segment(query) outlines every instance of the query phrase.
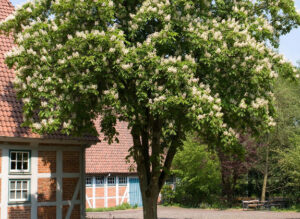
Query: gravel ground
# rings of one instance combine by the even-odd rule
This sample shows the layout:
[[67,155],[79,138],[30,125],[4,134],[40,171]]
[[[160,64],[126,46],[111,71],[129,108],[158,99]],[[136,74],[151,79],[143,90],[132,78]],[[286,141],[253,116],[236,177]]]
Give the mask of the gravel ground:
[[[300,213],[290,212],[279,212],[261,211],[257,211],[249,210],[251,211],[235,210],[212,210],[194,209],[190,209],[175,207],[166,207],[158,206],[158,215],[159,219],[300,219]],[[92,219],[142,219],[142,209],[138,209],[119,211],[97,213],[93,212],[87,212],[87,218]]]

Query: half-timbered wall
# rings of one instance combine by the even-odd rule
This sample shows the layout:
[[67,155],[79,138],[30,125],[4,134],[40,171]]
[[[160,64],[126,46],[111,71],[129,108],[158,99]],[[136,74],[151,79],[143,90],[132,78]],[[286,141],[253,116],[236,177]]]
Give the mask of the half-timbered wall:
[[[124,203],[129,202],[129,177],[121,175],[108,176],[104,176],[87,176],[86,187],[86,208],[94,208],[113,207]],[[97,177],[103,177],[103,184],[99,184],[97,181]],[[110,185],[109,178],[115,178],[115,183],[111,184]],[[120,182],[119,178],[126,178],[126,184]]]
[[[26,145],[21,143],[15,144],[0,144],[1,159],[0,164],[0,181],[1,219],[11,218],[34,219],[38,218],[47,219],[84,218],[85,214],[84,159],[84,148],[79,146],[37,144],[34,146],[31,144]],[[12,158],[15,159],[15,155],[10,154],[15,151],[26,151],[30,153],[29,164],[29,170],[22,172],[13,171],[15,160],[11,161]],[[15,198],[26,197],[27,191],[30,197],[25,201],[11,201]],[[19,187],[24,187],[20,196]],[[23,168],[26,170],[26,163]],[[27,182],[21,183],[22,180]]]

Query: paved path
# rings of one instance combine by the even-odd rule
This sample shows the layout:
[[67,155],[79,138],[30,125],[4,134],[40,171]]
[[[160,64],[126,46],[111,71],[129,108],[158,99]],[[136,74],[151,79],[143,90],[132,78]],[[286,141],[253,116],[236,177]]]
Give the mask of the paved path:
[[[233,210],[211,210],[195,209],[191,209],[175,207],[166,207],[158,206],[158,215],[159,219],[300,219],[300,213],[288,212],[281,212],[259,211],[255,211],[249,210],[251,211]],[[142,219],[142,209],[138,209],[119,211],[107,212],[97,213],[91,212],[87,213],[88,218],[101,219]]]

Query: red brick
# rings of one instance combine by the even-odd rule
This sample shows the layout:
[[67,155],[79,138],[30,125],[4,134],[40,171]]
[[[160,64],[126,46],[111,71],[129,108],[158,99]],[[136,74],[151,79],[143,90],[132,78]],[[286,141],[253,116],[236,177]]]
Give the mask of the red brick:
[[80,171],[80,152],[78,151],[63,151],[63,172],[66,173],[79,173]]
[[[74,205],[70,218],[73,219],[80,219],[80,205]],[[62,214],[64,219],[66,216],[67,212],[69,208],[69,204],[68,206],[63,206],[63,212]]]
[[38,181],[38,202],[55,201],[56,201],[56,179],[54,178],[39,178]]
[[114,198],[110,199],[107,200],[108,204],[108,207],[112,207],[116,206],[116,199]]
[[96,201],[95,205],[96,203],[96,208],[101,208],[105,207],[104,204],[104,199],[96,199],[95,203]]
[[125,193],[127,187],[123,186],[121,187],[119,187],[119,196],[123,196]]
[[39,206],[37,212],[38,210],[38,218],[41,219],[55,219],[56,217],[56,206]]
[[[2,150],[0,150],[0,174],[2,171]],[[1,196],[0,195],[0,197],[1,197]]]
[[55,173],[56,171],[56,151],[39,151],[38,154],[38,172],[41,173]]
[[73,195],[75,191],[76,186],[79,179],[80,178],[63,178],[63,200],[72,200]]
[[114,186],[112,187],[108,187],[108,197],[116,196],[116,187]]
[[97,187],[95,193],[96,197],[104,197],[104,188],[103,187],[99,187],[98,189]]
[[93,195],[93,189],[90,187],[86,187],[86,194],[88,197],[92,197]]
[[8,207],[8,219],[30,219],[31,217],[31,207],[27,207],[19,206],[17,207]]

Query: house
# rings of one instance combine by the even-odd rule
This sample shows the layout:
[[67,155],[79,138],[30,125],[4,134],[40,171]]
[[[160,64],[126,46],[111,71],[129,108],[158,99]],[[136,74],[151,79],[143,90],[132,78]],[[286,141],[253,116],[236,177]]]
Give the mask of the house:
[[[6,36],[1,35],[0,38],[0,204],[0,214],[2,219],[13,218],[31,219],[41,218],[45,219],[78,218],[85,218],[85,148],[96,142],[98,138],[92,137],[86,137],[78,138],[57,134],[42,136],[31,132],[29,128],[20,127],[23,121],[22,110],[22,102],[17,99],[12,83],[15,76],[14,71],[8,69],[4,62],[4,54],[12,48],[13,44],[13,40]],[[15,10],[9,0],[0,0],[0,21]]]
[[[128,154],[128,150],[133,144],[132,138],[125,122],[119,122],[116,128],[119,133],[118,140],[119,138],[119,143],[115,142],[111,144],[104,140],[99,129],[101,143],[100,141],[86,150],[86,208],[91,208],[112,207],[127,202],[133,205],[142,205],[141,193],[140,192],[139,182],[136,171],[132,162],[128,163],[125,158]],[[99,118],[96,122],[96,127],[99,127]]]

